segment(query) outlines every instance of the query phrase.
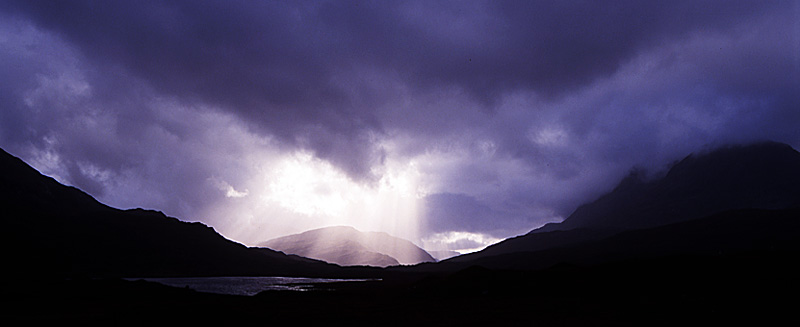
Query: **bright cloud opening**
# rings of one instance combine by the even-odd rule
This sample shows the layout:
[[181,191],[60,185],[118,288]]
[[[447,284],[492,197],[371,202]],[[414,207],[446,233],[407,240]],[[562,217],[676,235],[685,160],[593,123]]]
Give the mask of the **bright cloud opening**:
[[461,254],[471,253],[482,250],[488,246],[494,244],[503,240],[503,239],[492,237],[486,234],[460,231],[451,231],[449,232],[437,233],[423,239],[422,242],[425,248],[438,251],[455,251]]
[[[419,183],[419,173],[414,162],[397,163],[387,159],[382,168],[382,176],[377,183],[365,184],[354,181],[330,163],[304,151],[297,152],[259,159],[264,160],[254,177],[245,184],[237,187],[246,190],[240,192],[230,185],[219,180],[214,183],[231,199],[222,205],[215,207],[209,215],[227,215],[226,223],[235,220],[235,224],[218,224],[220,232],[231,238],[252,245],[277,237],[328,226],[351,226],[363,231],[381,231],[417,243],[421,234],[422,198],[425,194]],[[231,197],[232,192],[243,195]]]

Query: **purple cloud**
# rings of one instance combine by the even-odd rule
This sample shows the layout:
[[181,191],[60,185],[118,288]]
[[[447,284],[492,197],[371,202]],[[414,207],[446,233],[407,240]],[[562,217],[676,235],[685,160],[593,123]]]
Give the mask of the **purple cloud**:
[[[273,2],[223,1],[51,2],[5,1],[0,6],[0,147],[116,206],[149,206],[186,219],[204,221],[223,228],[244,223],[224,215],[219,207],[238,211],[270,183],[271,167],[293,153],[308,153],[347,176],[355,184],[378,190],[396,170],[414,169],[426,228],[421,235],[462,229],[503,238],[567,215],[578,205],[609,189],[635,165],[655,172],[691,152],[719,145],[769,139],[799,147],[800,31],[797,21],[798,4],[789,1],[553,2],[549,1],[391,2]],[[261,214],[299,218],[273,208],[238,215],[256,221]],[[284,223],[291,218],[267,218]]]

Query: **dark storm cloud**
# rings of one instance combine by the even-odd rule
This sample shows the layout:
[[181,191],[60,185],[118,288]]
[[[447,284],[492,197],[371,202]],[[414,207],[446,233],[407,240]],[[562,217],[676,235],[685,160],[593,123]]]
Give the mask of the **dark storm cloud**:
[[[281,137],[286,141],[312,146],[320,155],[338,163],[355,176],[369,170],[358,164],[370,154],[352,153],[354,159],[336,157],[341,143],[350,143],[351,152],[365,147],[364,130],[375,126],[368,113],[361,112],[357,116],[342,91],[331,85],[331,74],[340,62],[333,61],[335,41],[326,37],[323,28],[311,25],[315,20],[302,8],[289,8],[288,4],[272,3],[261,5],[250,2],[155,2],[121,2],[31,3],[7,4],[15,12],[28,16],[44,28],[53,31],[69,40],[100,69],[130,75],[143,80],[159,93],[177,97],[189,103],[211,103],[235,112],[252,122],[252,127]],[[340,140],[332,141],[329,135],[316,135],[321,126],[323,134],[332,134]]]
[[452,231],[477,232],[485,233],[495,237],[505,237],[527,231],[527,229],[520,230],[520,226],[530,226],[550,222],[546,220],[539,221],[531,216],[533,212],[529,212],[530,216],[520,215],[519,211],[495,209],[469,195],[461,194],[439,193],[427,195],[424,200],[426,224],[425,229],[431,233],[440,233]]
[[500,224],[504,224],[504,220],[496,216],[492,209],[487,206],[480,203],[472,197],[461,194],[433,194],[429,195],[425,198],[426,214],[429,218],[429,229],[434,232],[443,232],[461,229],[467,231],[471,230],[486,229],[487,222]]
[[370,90],[370,81],[348,77],[366,66],[381,72],[393,73],[420,92],[429,89],[458,87],[480,102],[491,106],[504,94],[517,90],[532,90],[546,96],[561,95],[614,72],[623,63],[644,49],[681,37],[695,30],[723,30],[781,4],[777,2],[730,2],[675,1],[654,3],[639,1],[591,2],[515,1],[503,2],[358,2],[142,1],[80,1],[62,2],[14,1],[4,4],[6,10],[31,19],[44,28],[63,36],[103,69],[115,69],[142,79],[159,92],[190,101],[210,102],[242,115],[256,128],[311,149],[356,177],[369,175],[369,163],[379,162],[380,150],[371,145],[369,135],[393,123],[378,120],[372,110],[386,96],[382,90]]
[[0,2],[0,141],[3,147],[52,166],[78,187],[132,206],[149,205],[183,217],[194,217],[193,207],[210,206],[220,195],[206,183],[211,176],[238,190],[253,170],[240,158],[263,148],[247,143],[260,136],[284,151],[307,150],[361,182],[378,180],[385,162],[418,159],[425,180],[436,186],[425,201],[431,233],[464,228],[497,236],[568,215],[573,208],[607,190],[634,165],[655,171],[688,153],[724,143],[772,139],[800,147],[800,5],[790,1],[502,1],[410,2],[102,1],[11,1]]
[[198,139],[208,127],[193,123],[199,120],[190,116],[170,117],[157,102],[158,96],[147,86],[127,76],[124,70],[112,69],[83,60],[76,49],[57,37],[37,30],[20,18],[0,14],[0,75],[2,79],[0,90],[0,141],[3,148],[23,158],[45,173],[56,175],[62,181],[78,187],[95,196],[122,207],[142,206],[164,210],[171,214],[196,217],[191,210],[181,210],[188,203],[195,205],[209,202],[211,198],[199,191],[204,181],[212,172],[213,162],[194,152],[193,145],[174,141]]

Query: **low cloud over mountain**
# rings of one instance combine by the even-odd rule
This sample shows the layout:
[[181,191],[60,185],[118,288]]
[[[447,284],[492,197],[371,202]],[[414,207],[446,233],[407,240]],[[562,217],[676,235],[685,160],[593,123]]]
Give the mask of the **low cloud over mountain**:
[[424,262],[436,262],[434,258],[424,250],[406,240],[400,239],[381,232],[361,232],[351,227],[338,226],[313,230],[298,234],[286,236],[261,243],[258,245],[287,253],[334,263],[345,266],[362,265],[383,267],[397,265],[411,265]]

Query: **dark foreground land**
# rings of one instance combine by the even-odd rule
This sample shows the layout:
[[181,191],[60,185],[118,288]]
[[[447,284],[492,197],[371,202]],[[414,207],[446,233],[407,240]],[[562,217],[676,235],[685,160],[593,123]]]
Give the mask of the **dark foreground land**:
[[[680,161],[660,180],[646,181],[632,176],[594,202],[581,206],[561,224],[549,225],[475,253],[432,264],[390,268],[341,267],[264,248],[249,248],[226,239],[204,224],[183,222],[158,212],[143,210],[120,210],[103,205],[86,194],[38,173],[19,159],[0,151],[0,217],[4,218],[3,271],[12,275],[0,279],[0,320],[7,326],[42,324],[153,325],[275,325],[482,326],[598,326],[709,325],[738,324],[799,326],[800,260],[800,154],[789,146],[771,143],[742,148],[732,148]],[[147,282],[114,279],[123,276],[161,277],[222,276],[281,276],[343,278],[381,278],[379,282],[325,284],[309,292],[271,291],[249,297],[209,294]]]
[[198,323],[225,325],[351,324],[364,325],[528,325],[532,326],[609,325],[692,325],[740,322],[776,325],[798,325],[800,318],[796,313],[800,288],[800,271],[795,264],[800,256],[797,252],[760,252],[713,256],[675,256],[656,259],[631,260],[586,267],[559,265],[546,270],[522,272],[489,270],[479,267],[471,267],[452,274],[404,274],[389,276],[382,282],[364,282],[322,286],[334,289],[302,292],[271,291],[250,297],[209,294],[142,281],[126,281],[118,279],[83,279],[6,283],[2,320],[17,325],[39,323],[85,322],[112,325],[154,324],[158,325]]

